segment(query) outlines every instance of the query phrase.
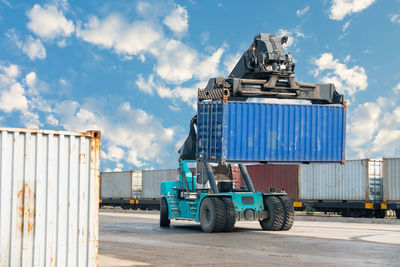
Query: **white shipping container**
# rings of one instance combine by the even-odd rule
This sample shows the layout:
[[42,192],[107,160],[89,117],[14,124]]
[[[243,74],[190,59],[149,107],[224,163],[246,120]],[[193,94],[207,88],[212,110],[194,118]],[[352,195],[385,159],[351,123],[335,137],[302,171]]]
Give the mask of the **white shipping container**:
[[10,128],[0,128],[0,252],[0,266],[96,266],[98,251],[98,225],[99,221],[98,212],[100,164],[100,132],[94,131],[84,133],[76,132]]
[[146,170],[142,171],[143,180],[142,183],[142,199],[157,199],[161,198],[160,187],[161,182],[166,181],[178,181],[179,179],[178,169],[166,169],[162,170]]
[[121,172],[101,172],[101,199],[108,198],[126,198],[128,199],[132,197],[132,171],[125,171]]
[[347,160],[345,165],[337,164],[320,164],[300,165],[299,172],[299,199],[306,200],[326,200],[339,201],[343,200],[354,201],[369,201],[368,168],[368,159],[363,160]]
[[389,202],[396,202],[400,203],[400,158],[384,158],[383,160],[383,164],[384,168],[383,175],[384,201]]

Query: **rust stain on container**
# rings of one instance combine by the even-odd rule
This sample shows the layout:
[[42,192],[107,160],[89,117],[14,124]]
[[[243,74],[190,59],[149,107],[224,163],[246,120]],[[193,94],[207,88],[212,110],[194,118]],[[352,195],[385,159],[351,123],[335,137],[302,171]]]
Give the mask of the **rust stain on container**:
[[21,217],[21,222],[17,224],[17,229],[29,238],[31,239],[35,223],[35,212],[34,208],[34,203],[36,196],[32,191],[29,185],[26,182],[23,186],[23,189],[20,190],[17,195],[17,201],[19,204],[17,208],[18,212],[18,217]]

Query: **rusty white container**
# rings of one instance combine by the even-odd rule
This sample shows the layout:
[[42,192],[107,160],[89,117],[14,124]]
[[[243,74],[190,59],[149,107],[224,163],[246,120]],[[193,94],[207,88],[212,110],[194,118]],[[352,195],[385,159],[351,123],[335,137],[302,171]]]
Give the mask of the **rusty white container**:
[[383,171],[383,179],[384,197],[384,201],[389,202],[393,202],[400,203],[400,158],[384,158],[383,161],[384,170]]
[[304,200],[325,200],[340,201],[344,200],[351,201],[369,201],[369,172],[368,167],[369,159],[363,160],[348,160],[345,165],[337,164],[330,164],[300,165],[299,174],[299,199]]
[[99,217],[98,213],[99,191],[100,161],[100,132],[96,131],[86,132],[76,132],[30,129],[8,128],[2,127],[0,131],[0,242],[0,266],[97,266],[98,250],[98,229]]

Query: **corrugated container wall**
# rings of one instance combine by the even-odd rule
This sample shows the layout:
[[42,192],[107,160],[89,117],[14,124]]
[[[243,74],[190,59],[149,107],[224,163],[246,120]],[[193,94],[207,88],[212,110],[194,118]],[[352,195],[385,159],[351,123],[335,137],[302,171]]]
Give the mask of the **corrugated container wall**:
[[160,186],[161,182],[168,181],[178,181],[179,179],[178,169],[167,169],[163,170],[143,170],[142,173],[143,177],[142,186],[142,198],[145,199],[154,199],[161,198],[160,190]]
[[0,266],[96,266],[98,249],[98,214],[100,163],[100,132],[93,131],[85,133],[43,130],[8,128],[0,128],[0,162],[1,166],[0,185],[1,190],[0,199]]
[[203,102],[198,104],[198,117],[197,156],[198,160],[217,162],[223,161],[230,162],[290,162],[294,163],[311,162],[336,162],[340,163],[344,161],[345,133],[345,107],[338,105],[289,105],[241,102],[228,102],[224,104],[219,102]]
[[132,197],[135,199],[141,199],[142,191],[142,171],[133,171],[131,172],[132,176]]
[[358,201],[369,201],[368,174],[368,160],[348,160],[345,165],[333,164],[300,165],[299,176],[299,199],[306,200],[331,200],[335,201],[339,200]]
[[101,172],[101,198],[132,198],[132,175],[131,171],[126,171],[122,172]]
[[287,193],[289,198],[293,200],[298,200],[298,165],[270,165],[262,164],[260,165],[246,165],[249,174],[252,180],[255,189],[260,192],[267,192],[267,188],[273,188],[276,190],[283,189]]
[[384,178],[382,179],[384,180],[383,184],[384,190],[384,201],[391,202],[396,202],[400,203],[400,158],[384,158],[383,161],[384,170],[383,173]]

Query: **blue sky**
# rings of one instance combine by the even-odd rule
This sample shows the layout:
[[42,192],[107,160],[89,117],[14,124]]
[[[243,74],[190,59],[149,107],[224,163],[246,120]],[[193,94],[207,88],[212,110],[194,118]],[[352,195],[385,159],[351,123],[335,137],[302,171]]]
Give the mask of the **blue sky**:
[[243,52],[249,47],[255,35],[261,32],[289,36],[288,50],[291,51],[296,62],[296,79],[305,82],[333,82],[348,101],[346,159],[359,158],[394,157],[400,155],[400,55],[398,47],[400,42],[400,0],[256,1],[133,1],[12,1],[0,0],[0,122],[2,126],[84,131],[95,129],[102,130],[102,170],[119,170],[176,167],[177,150],[187,134],[190,120],[195,113],[196,93],[198,88],[204,87],[210,77],[227,75]]

